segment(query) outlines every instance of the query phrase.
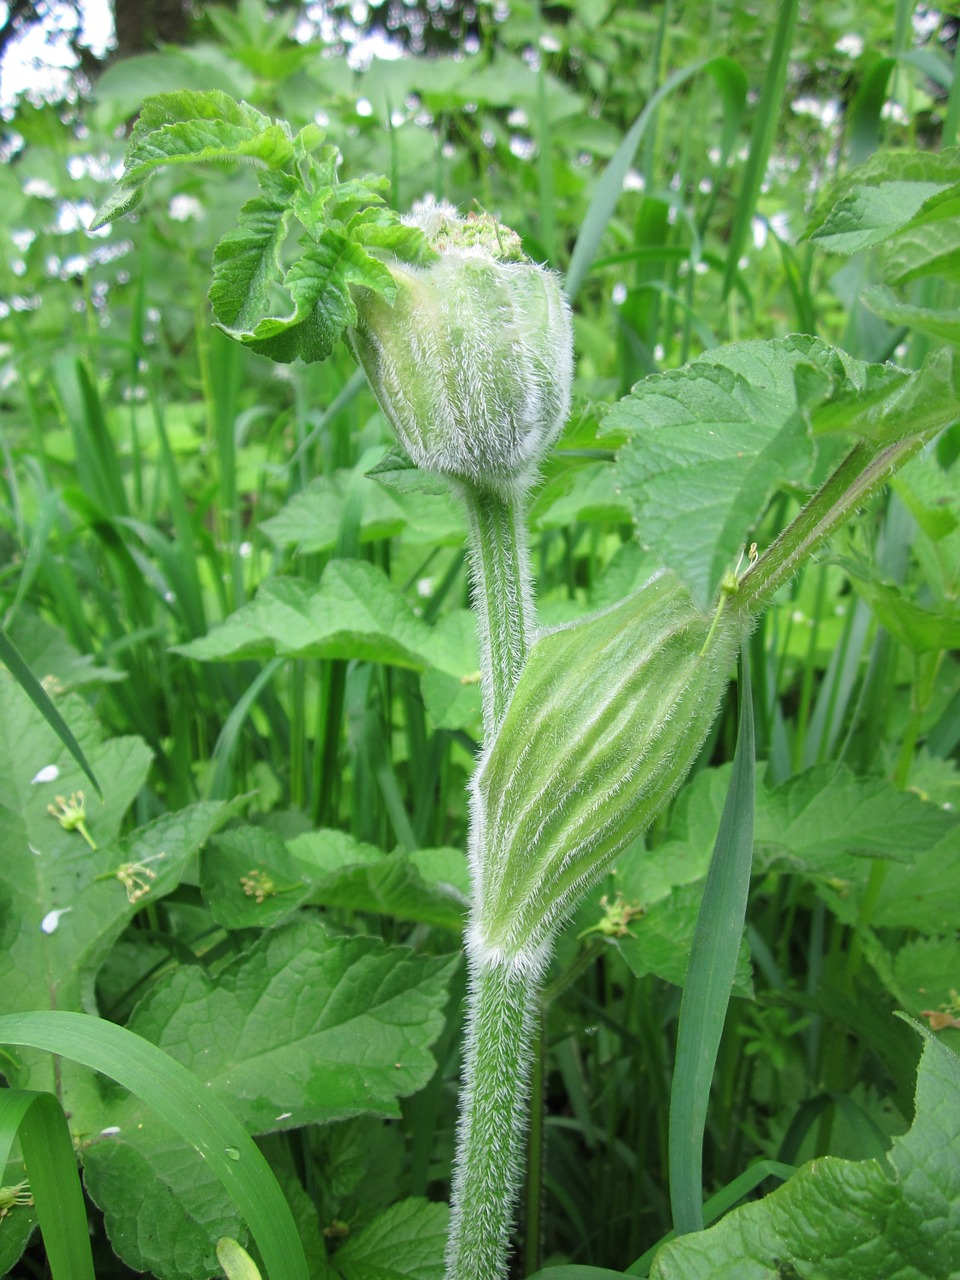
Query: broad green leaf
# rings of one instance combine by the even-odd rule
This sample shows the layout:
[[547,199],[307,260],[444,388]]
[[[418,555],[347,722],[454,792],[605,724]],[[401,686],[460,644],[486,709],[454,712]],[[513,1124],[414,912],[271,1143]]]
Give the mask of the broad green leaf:
[[[423,1086],[436,1068],[429,1047],[443,1026],[447,979],[455,960],[420,957],[405,948],[387,948],[378,938],[334,936],[315,917],[276,928],[212,980],[198,969],[180,968],[156,986],[135,1012],[129,1028],[167,1050],[254,1132],[269,1132],[366,1113],[399,1116],[397,1099]],[[167,1280],[195,1280],[211,1263],[217,1239],[225,1235],[244,1241],[234,1206],[194,1151],[136,1096],[113,1094],[105,1098],[100,1131],[83,1151],[90,1192],[105,1210],[112,1240],[131,1266],[153,1268]]]
[[31,611],[21,611],[9,629],[9,636],[39,682],[57,691],[72,690],[91,685],[119,682],[127,678],[126,673],[113,668],[97,665],[92,655],[80,653],[68,640],[61,628],[51,625],[47,620]]
[[342,470],[313,480],[275,515],[261,522],[259,528],[278,548],[295,550],[301,554],[332,551],[336,545],[348,485],[356,484],[362,497],[359,534],[361,544],[403,534],[406,543],[425,542],[431,544],[462,545],[465,535],[464,518],[447,494],[405,494],[390,490],[366,477],[355,477],[351,471]]
[[133,1270],[150,1272],[166,1280],[190,1280],[217,1274],[216,1241],[224,1236],[247,1240],[244,1219],[216,1173],[194,1148],[148,1107],[134,1098],[119,1100],[116,1094],[106,1099],[101,1132],[86,1135],[82,1158],[85,1185],[95,1204],[103,1211],[106,1230],[116,1252]]
[[955,282],[960,278],[960,183],[928,201],[918,213],[884,249],[884,272],[886,279],[895,284],[904,284],[917,279],[937,275]]
[[811,238],[828,251],[849,255],[886,242],[915,216],[929,198],[946,189],[946,185],[933,182],[890,180],[876,186],[862,186],[840,200],[821,224],[811,234]]
[[359,1233],[348,1238],[333,1257],[334,1267],[343,1280],[444,1280],[444,1252],[449,1214],[448,1206],[417,1199],[406,1199],[389,1208]]
[[864,858],[884,857],[907,863],[958,828],[960,817],[920,799],[915,793],[901,791],[886,779],[855,776],[847,767],[827,764],[810,768],[773,790],[758,790],[756,834],[757,856],[761,865],[780,865],[827,876],[866,875],[869,867]]
[[955,345],[960,345],[960,318],[955,310],[939,310],[900,301],[889,289],[883,286],[875,286],[862,291],[861,301],[872,311],[893,325],[902,325],[947,341]]
[[955,602],[936,608],[924,608],[908,598],[897,585],[878,582],[855,580],[856,590],[866,599],[880,624],[901,644],[914,653],[940,652],[960,648],[960,611]]
[[767,343],[749,342],[712,352],[680,370],[644,379],[603,420],[601,431],[626,431],[630,438],[617,457],[618,486],[633,510],[639,541],[684,578],[702,607],[708,605],[725,571],[734,568],[751,531],[774,492],[784,484],[802,484],[809,478],[814,458],[808,412],[844,383],[845,371],[834,351],[812,339],[785,339]]
[[211,840],[201,855],[200,870],[201,891],[214,919],[226,929],[268,928],[290,915],[309,897],[311,885],[279,836],[261,827],[235,827]]
[[[891,862],[877,901],[872,923],[879,928],[914,928],[928,935],[947,935],[953,931],[960,916],[960,827],[955,822],[940,839],[927,844],[904,863]],[[955,817],[955,810],[947,814]]]
[[761,1200],[732,1211],[718,1225],[668,1244],[656,1255],[649,1280],[712,1280],[720,1274],[736,1275],[741,1280],[774,1280],[787,1274],[827,1280],[873,1280],[882,1275],[914,1280],[948,1280],[960,1272],[960,1058],[924,1031],[924,1048],[918,1072],[915,1119],[908,1133],[895,1139],[886,1160],[848,1161],[828,1156],[805,1165],[780,1189]]
[[385,1116],[399,1116],[398,1099],[425,1085],[436,1067],[429,1048],[443,1025],[446,980],[456,960],[417,956],[405,948],[387,947],[376,937],[334,937],[315,916],[276,928],[213,980],[198,969],[179,969],[151,991],[132,1017],[131,1028],[168,1051],[227,1099],[254,1133],[292,1128],[368,1112]]
[[[641,909],[640,914],[629,923],[627,936],[616,938],[615,943],[618,951],[631,971],[639,978],[651,974],[678,987],[683,987],[686,979],[698,916],[703,897],[705,876],[691,884],[680,884],[671,889],[667,895],[644,908],[638,898],[629,896],[630,873],[626,870],[616,876],[616,883],[624,885],[624,900],[630,905],[636,903]],[[743,941],[737,957],[733,990],[738,996],[749,997],[754,993],[748,945]]]
[[358,844],[335,832],[317,832],[298,836],[288,847],[301,876],[309,880],[311,902],[321,905],[385,915],[460,931],[468,903],[468,880],[465,855],[459,850],[439,849],[384,854],[370,846]]
[[937,1032],[956,1052],[960,1045],[960,1000],[957,977],[957,943],[953,936],[931,938],[918,938],[907,943],[898,950],[893,960],[893,974],[897,989],[895,993],[905,1009],[916,1017],[927,1017],[931,1030]]
[[939,152],[915,150],[887,150],[878,152],[862,165],[847,173],[830,191],[808,226],[806,235],[833,252],[854,253],[886,240],[914,217],[928,199],[960,182],[960,150],[954,148]]
[[357,320],[357,311],[348,286],[361,286],[392,300],[396,288],[387,267],[334,229],[326,229],[317,241],[295,260],[283,279],[283,287],[293,301],[293,311],[285,315],[265,315],[246,331],[222,325],[229,335],[239,339],[257,353],[279,362],[290,362],[299,357],[306,362],[321,361],[327,357],[347,327]]
[[318,585],[297,578],[276,578],[265,581],[254,599],[203,638],[179,647],[177,651],[200,660],[288,657],[316,657],[366,660],[422,670],[431,664],[431,630],[414,615],[404,596],[392,585],[382,571],[360,560],[336,559],[328,564]]
[[[138,737],[101,741],[99,730],[83,704],[71,695],[60,706],[96,772],[108,782],[103,799],[84,794],[85,827],[98,848],[91,849],[79,829],[67,830],[48,809],[63,811],[57,797],[75,797],[74,811],[80,808],[85,778],[63,744],[20,689],[8,678],[0,678],[0,839],[6,854],[0,864],[0,892],[3,896],[4,946],[0,954],[0,1005],[5,1013],[47,1007],[79,1009],[90,1005],[93,976],[108,946],[136,911],[123,885],[115,878],[98,880],[130,859],[117,840],[121,820],[146,778],[152,754]],[[37,1087],[50,1084],[49,1074]]]

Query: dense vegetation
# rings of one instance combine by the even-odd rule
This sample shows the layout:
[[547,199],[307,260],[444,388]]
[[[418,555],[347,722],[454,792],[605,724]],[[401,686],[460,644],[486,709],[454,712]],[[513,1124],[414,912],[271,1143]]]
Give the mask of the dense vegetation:
[[[960,455],[957,288],[960,277],[960,92],[953,20],[902,1],[844,9],[785,0],[766,23],[740,5],[482,7],[464,53],[353,65],[293,36],[294,21],[246,0],[234,12],[212,8],[209,40],[115,63],[77,103],[19,104],[4,129],[0,592],[6,673],[0,673],[0,1039],[7,1084],[0,1107],[0,1166],[31,1089],[57,1095],[81,1162],[99,1277],[147,1271],[165,1280],[244,1274],[226,1239],[265,1249],[243,1196],[261,1196],[268,1235],[273,1192],[246,1176],[253,1134],[290,1204],[313,1278],[440,1280],[461,1050],[468,787],[485,727],[461,511],[443,481],[411,469],[346,346],[327,345],[322,362],[274,363],[213,327],[208,292],[216,248],[258,186],[250,164],[166,165],[127,219],[91,232],[146,94],[216,89],[341,148],[340,192],[380,191],[401,212],[426,195],[495,212],[533,258],[563,273],[575,313],[574,407],[528,510],[540,626],[566,625],[623,600],[663,566],[678,574],[703,612],[768,549],[851,446],[916,455],[777,590],[749,636],[757,756],[752,881],[730,1005],[684,1011],[721,1031],[701,1157],[707,1221],[757,1201],[651,1259],[671,1227],[690,1230],[667,1141],[680,1000],[726,796],[735,793],[736,682],[682,791],[580,904],[554,946],[534,1067],[531,1142],[513,1274],[703,1276],[952,1276],[960,1272],[960,881]],[[44,1275],[34,1199],[39,1170],[15,1143],[0,1182],[0,1272]],[[184,1079],[126,1059],[121,1026],[161,1047],[227,1107],[200,1123]],[[98,1015],[105,1023],[35,1025],[13,1016],[47,1010]]]

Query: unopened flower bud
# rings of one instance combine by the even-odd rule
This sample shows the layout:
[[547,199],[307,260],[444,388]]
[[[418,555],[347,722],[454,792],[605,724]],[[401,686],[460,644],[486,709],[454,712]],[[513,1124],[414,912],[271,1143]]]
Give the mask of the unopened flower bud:
[[543,635],[534,646],[497,733],[472,782],[475,822],[470,853],[477,882],[472,944],[481,954],[502,959],[523,959],[540,945],[624,847],[643,833],[677,789],[697,757],[718,708],[749,621],[731,598],[723,598],[713,618],[698,611],[680,580],[664,571],[612,608]]
[[556,275],[525,258],[517,235],[486,215],[463,217],[447,206],[427,205],[411,215],[410,222],[419,227],[438,257],[422,268],[394,261],[386,263],[398,287],[393,305],[369,291],[357,290],[358,322],[351,332],[351,343],[384,412],[416,465],[506,493],[526,488],[560,432],[568,413],[572,372],[572,329],[569,310]]

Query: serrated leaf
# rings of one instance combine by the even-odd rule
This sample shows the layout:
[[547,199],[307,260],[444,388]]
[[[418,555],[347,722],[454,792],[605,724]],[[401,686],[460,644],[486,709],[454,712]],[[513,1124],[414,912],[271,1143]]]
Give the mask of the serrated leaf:
[[855,1162],[828,1157],[807,1164],[779,1190],[759,1201],[732,1211],[714,1228],[682,1237],[659,1250],[650,1272],[650,1280],[709,1280],[728,1273],[744,1280],[777,1280],[787,1274],[826,1280],[874,1280],[881,1275],[913,1280],[948,1280],[960,1272],[960,1059],[926,1032],[918,1075],[915,1120],[908,1134],[894,1139],[887,1160]]
[[334,1256],[334,1266],[343,1280],[444,1280],[444,1252],[449,1213],[447,1206],[418,1199],[407,1199],[389,1208],[359,1233],[348,1238]]
[[431,664],[431,630],[413,614],[405,598],[378,568],[361,561],[340,559],[329,562],[318,585],[296,578],[272,578],[261,586],[255,599],[232,615],[208,636],[179,647],[177,651],[199,660],[287,657],[315,657],[368,660],[422,670]]
[[362,499],[359,530],[361,544],[403,534],[406,542],[427,542],[433,545],[462,545],[465,535],[464,517],[447,494],[396,493],[366,476],[355,476],[352,471],[342,470],[329,475],[317,477],[291,499],[276,515],[261,522],[259,528],[278,548],[295,550],[301,554],[330,551],[335,548],[348,487],[353,484]]
[[220,973],[215,983],[198,969],[180,969],[155,988],[135,1012],[130,1027],[166,1050],[231,1101],[251,1132],[260,1133],[367,1113],[398,1117],[397,1099],[425,1085],[436,1066],[428,1048],[443,1027],[446,981],[456,960],[418,956],[403,947],[387,947],[376,937],[334,937],[316,917],[278,927]]
[[263,175],[260,193],[244,205],[239,214],[237,228],[222,238],[214,253],[214,273],[209,296],[217,322],[231,336],[251,332],[270,309],[283,278],[279,251],[287,234],[291,214],[290,201],[296,187],[294,180],[283,174]]
[[350,293],[350,285],[362,286],[382,295],[390,302],[395,294],[395,285],[388,269],[363,249],[335,230],[329,228],[290,266],[282,285],[293,301],[293,311],[286,315],[262,317],[250,331],[224,330],[258,353],[279,362],[289,362],[298,358],[308,362],[321,361],[327,357],[347,327],[357,320],[356,308]]
[[318,832],[299,836],[288,845],[295,864],[310,886],[309,900],[317,904],[385,915],[457,931],[462,928],[467,907],[468,878],[464,853],[455,849],[419,850],[410,854],[401,851],[385,854],[366,845],[335,838],[342,833]]
[[132,1098],[109,1100],[104,1115],[103,1133],[90,1135],[82,1152],[85,1185],[94,1202],[102,1209],[107,1232],[114,1248],[127,1265],[138,1271],[148,1271],[164,1280],[194,1280],[219,1274],[214,1244],[224,1235],[247,1240],[244,1220],[218,1177],[200,1155],[158,1116]]
[[785,339],[767,343],[747,342],[710,353],[680,370],[645,379],[603,419],[602,431],[626,431],[631,438],[618,454],[617,473],[620,491],[633,510],[639,541],[682,576],[702,607],[709,603],[725,571],[734,567],[751,530],[777,487],[804,483],[810,475],[814,456],[808,412],[845,381],[845,371],[836,354],[823,344],[809,339]]
[[309,898],[311,886],[309,878],[304,876],[279,836],[263,828],[237,827],[226,832],[210,842],[201,855],[200,870],[201,891],[214,919],[226,929],[267,928],[287,917]]
[[[674,886],[667,895],[643,910],[629,925],[629,935],[615,940],[616,947],[631,972],[639,978],[652,974],[679,987],[684,986],[705,883],[705,876],[695,883]],[[753,985],[749,948],[743,940],[738,954],[733,990],[736,995],[753,998]],[[615,882],[624,884],[625,900],[634,901],[629,892],[630,878],[628,871],[622,878],[618,875]]]

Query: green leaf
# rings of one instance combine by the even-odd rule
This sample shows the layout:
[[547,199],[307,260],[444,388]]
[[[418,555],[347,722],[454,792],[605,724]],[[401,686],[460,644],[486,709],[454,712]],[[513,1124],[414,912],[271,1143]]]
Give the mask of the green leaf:
[[262,1280],[260,1271],[248,1253],[234,1240],[228,1237],[223,1237],[217,1243],[216,1253],[218,1261],[228,1280]]
[[116,1093],[107,1096],[100,1129],[86,1135],[82,1158],[85,1186],[93,1201],[103,1211],[105,1228],[115,1251],[132,1270],[149,1272],[166,1280],[191,1280],[217,1272],[216,1242],[225,1235],[246,1240],[245,1219],[216,1171],[187,1139],[140,1099],[119,1099]]
[[0,626],[0,659],[63,744],[91,782],[98,794],[102,794],[100,785],[72,731],[63,718],[46,691],[31,671],[24,658],[4,630]]
[[953,602],[938,609],[924,608],[909,599],[897,585],[855,579],[856,590],[867,600],[878,621],[900,643],[914,653],[942,652],[960,648],[960,608]]
[[228,929],[271,927],[291,914],[310,896],[310,879],[304,876],[280,837],[261,827],[236,827],[211,840],[201,855],[200,870],[201,892],[215,920]]
[[294,550],[300,554],[331,551],[335,548],[349,485],[356,485],[362,500],[359,531],[361,545],[402,534],[407,542],[462,546],[465,535],[464,518],[447,494],[403,493],[389,490],[366,476],[356,477],[352,471],[340,470],[329,476],[316,477],[275,515],[261,522],[259,528],[278,548]]
[[318,585],[296,578],[271,578],[260,587],[258,595],[205,637],[176,648],[178,652],[201,660],[288,657],[314,657],[367,660],[421,670],[431,665],[431,630],[414,615],[404,596],[392,585],[382,571],[360,560],[336,559],[328,564]]
[[860,296],[865,306],[892,325],[901,325],[933,336],[956,345],[960,345],[960,320],[955,309],[939,310],[900,301],[889,289],[882,285],[864,289]]
[[459,849],[437,849],[384,854],[368,845],[362,845],[338,832],[324,831],[297,836],[288,846],[296,867],[309,884],[309,900],[315,904],[394,917],[459,931],[463,926],[468,901],[469,881],[465,856]]
[[[83,1014],[52,1011],[0,1017],[0,1044],[28,1046],[72,1060],[113,1079],[143,1099],[203,1157],[204,1164],[224,1184],[251,1228],[272,1280],[308,1280],[302,1249],[288,1206],[263,1157],[233,1113],[180,1064],[128,1030]],[[151,1185],[139,1190],[139,1208],[150,1207]],[[166,1206],[153,1204],[162,1215]],[[195,1280],[196,1271],[184,1280]]]
[[682,369],[644,379],[603,420],[601,432],[626,431],[631,438],[619,453],[617,467],[619,487],[633,510],[639,542],[682,576],[703,608],[708,606],[725,572],[732,569],[772,494],[784,484],[804,484],[811,472],[814,456],[809,419],[813,407],[847,384],[847,373],[837,354],[816,339],[791,338],[767,342],[746,342],[711,352]]
[[888,150],[877,152],[864,164],[847,173],[829,192],[808,226],[806,234],[828,251],[852,254],[888,240],[919,213],[926,201],[960,182],[960,150],[953,148],[941,152],[910,150]]
[[748,651],[745,645],[741,654],[740,706],[737,741],[730,781],[699,912],[681,1002],[675,1066],[671,1091],[669,1127],[670,1196],[675,1228],[679,1234],[703,1228],[703,1140],[711,1086],[742,939],[753,857],[755,792],[755,731]]
[[19,1139],[30,1190],[43,1238],[47,1264],[55,1280],[95,1280],[86,1208],[78,1175],[72,1139],[64,1112],[53,1094],[1,1088],[0,1093],[0,1175],[7,1166],[14,1138]]
[[417,956],[405,948],[385,946],[377,937],[334,937],[316,918],[298,920],[265,934],[257,945],[220,973],[215,983],[198,968],[179,969],[151,991],[132,1016],[130,1027],[174,1055],[233,1105],[251,1131],[260,1133],[329,1121],[366,1112],[393,1117],[400,1115],[397,1100],[423,1086],[436,1068],[429,1047],[444,1025],[445,983],[456,960]]
[[875,1280],[879,1276],[897,1276],[919,1280],[947,1280],[960,1272],[960,1059],[925,1031],[924,1044],[918,1075],[915,1119],[908,1134],[895,1138],[886,1160],[849,1161],[827,1156],[806,1165],[780,1189],[763,1199],[730,1212],[718,1225],[666,1245],[656,1256],[649,1280],[711,1280],[719,1274],[737,1275],[742,1280],[776,1280],[786,1274],[816,1276],[818,1280]]
[[262,176],[260,193],[244,205],[239,214],[237,228],[222,238],[214,253],[214,273],[209,296],[217,322],[225,332],[234,337],[252,332],[273,303],[283,280],[280,250],[287,234],[291,215],[291,198],[296,189],[294,179],[281,173]]
[[395,293],[395,286],[389,270],[361,247],[333,229],[325,229],[317,242],[296,259],[283,278],[283,287],[293,300],[293,312],[286,315],[265,315],[246,331],[221,325],[230,336],[237,338],[257,353],[279,362],[290,362],[297,358],[308,362],[321,361],[327,357],[348,326],[356,322],[357,314],[349,285],[361,286],[382,295],[391,303]]
[[448,1206],[417,1199],[406,1199],[389,1208],[355,1236],[351,1235],[338,1250],[333,1259],[336,1270],[343,1280],[444,1280],[444,1252],[449,1214]]

